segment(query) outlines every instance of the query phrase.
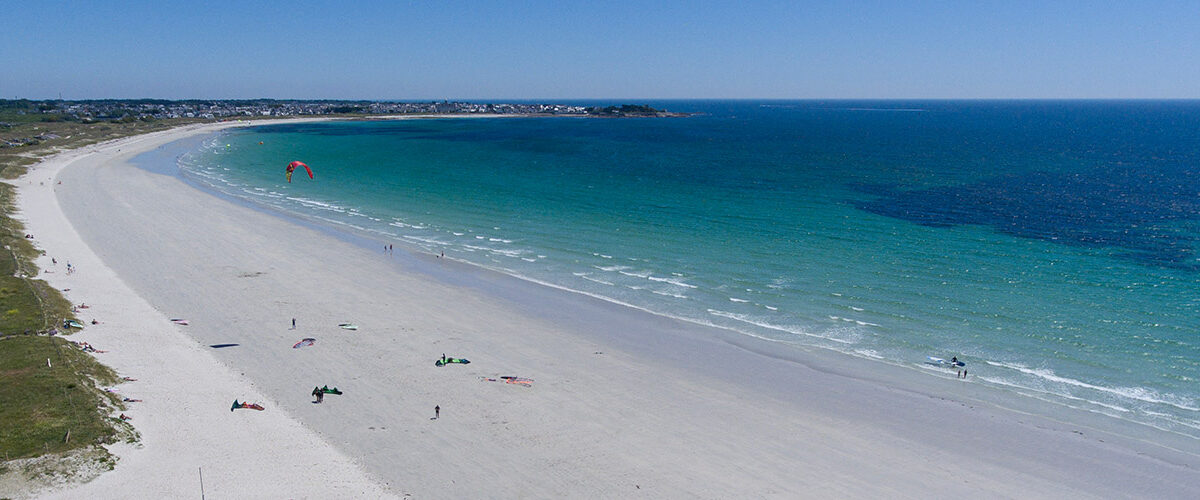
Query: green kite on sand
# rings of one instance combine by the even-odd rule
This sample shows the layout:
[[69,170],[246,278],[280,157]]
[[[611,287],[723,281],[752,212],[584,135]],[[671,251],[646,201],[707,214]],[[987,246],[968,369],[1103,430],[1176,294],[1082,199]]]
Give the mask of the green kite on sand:
[[468,364],[471,362],[467,359],[463,358],[456,358],[450,357],[448,358],[443,356],[443,359],[436,360],[435,365],[439,367],[443,366],[447,364]]
[[320,392],[321,393],[328,394],[343,395],[342,391],[338,390],[336,387],[331,389],[327,385],[319,388],[314,388],[313,394]]

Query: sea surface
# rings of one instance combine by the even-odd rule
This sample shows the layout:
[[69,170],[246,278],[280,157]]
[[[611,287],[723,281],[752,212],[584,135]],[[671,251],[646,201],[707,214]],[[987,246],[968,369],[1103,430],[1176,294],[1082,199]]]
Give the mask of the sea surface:
[[[974,382],[1200,439],[1200,102],[1108,101],[670,101],[645,104],[699,115],[683,118],[468,118],[283,124],[226,131],[179,158],[181,175],[221,193],[411,251],[428,252],[684,320],[723,327],[786,344],[822,347],[947,378],[957,374],[927,357],[964,359]],[[283,170],[294,159],[312,166],[315,180],[299,168],[289,184]]]

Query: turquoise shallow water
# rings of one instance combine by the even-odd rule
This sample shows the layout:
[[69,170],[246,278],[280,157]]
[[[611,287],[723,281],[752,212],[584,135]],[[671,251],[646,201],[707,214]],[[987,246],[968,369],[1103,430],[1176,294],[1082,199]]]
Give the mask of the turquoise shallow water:
[[[179,159],[182,175],[226,194],[407,248],[438,253],[521,277],[694,322],[716,325],[785,343],[823,347],[950,377],[953,373],[926,363],[927,356],[965,358],[974,381],[1200,438],[1200,319],[1200,261],[1195,254],[1200,228],[1200,102],[687,102],[651,103],[703,115],[674,119],[490,118],[288,124],[224,132]],[[313,166],[315,180],[299,172],[287,184],[283,168],[294,159]]]

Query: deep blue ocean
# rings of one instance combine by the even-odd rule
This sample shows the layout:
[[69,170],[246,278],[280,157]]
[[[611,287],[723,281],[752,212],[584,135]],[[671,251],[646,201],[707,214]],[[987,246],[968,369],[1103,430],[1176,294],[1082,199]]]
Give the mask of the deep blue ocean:
[[[928,356],[964,358],[975,382],[1200,438],[1200,102],[1086,101],[767,101],[670,101],[645,104],[699,115],[683,118],[483,118],[283,124],[224,132],[180,159],[181,174],[220,192],[407,249],[428,252],[670,316],[786,343],[822,347],[950,378],[955,372],[928,363]],[[294,159],[309,164],[316,179],[298,171],[288,184],[283,168]]]

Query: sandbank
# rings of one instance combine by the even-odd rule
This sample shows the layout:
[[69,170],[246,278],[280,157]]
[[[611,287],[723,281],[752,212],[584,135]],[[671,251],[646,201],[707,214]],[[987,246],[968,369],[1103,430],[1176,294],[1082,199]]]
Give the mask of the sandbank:
[[[114,447],[120,459],[114,471],[51,496],[104,498],[196,495],[199,469],[207,492],[215,497],[260,492],[266,497],[570,498],[863,498],[962,495],[1033,498],[1125,497],[1200,498],[1200,446],[1192,439],[1030,400],[955,379],[821,351],[790,347],[663,317],[397,247],[393,255],[379,252],[380,244],[214,196],[161,169],[133,167],[130,160],[149,151],[170,163],[175,141],[231,125],[219,124],[173,130],[85,148],[45,161],[20,180],[22,216],[47,256],[39,262],[49,282],[90,307],[80,318],[102,322],[75,337],[110,352],[96,355],[123,375],[139,378],[117,389],[144,400],[126,412],[142,436],[141,445]],[[309,393],[316,384],[343,390],[314,405]],[[263,402],[266,411],[228,410],[234,399]],[[442,354],[471,359],[470,365],[434,366]],[[530,385],[503,383],[502,375],[533,379]],[[316,345],[293,350],[295,341],[315,337]],[[355,332],[337,327],[346,321],[359,325]],[[171,324],[175,317],[188,318],[188,327]]]

